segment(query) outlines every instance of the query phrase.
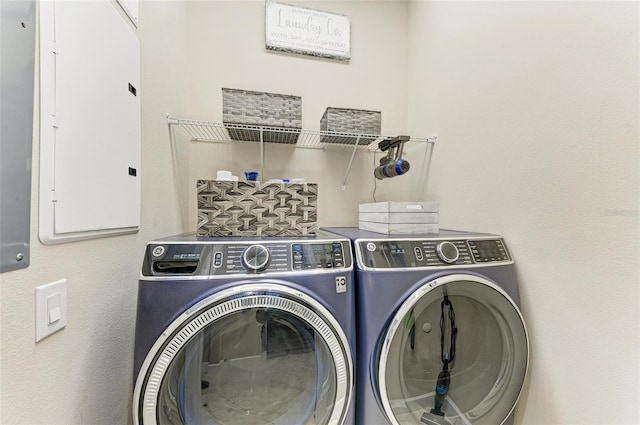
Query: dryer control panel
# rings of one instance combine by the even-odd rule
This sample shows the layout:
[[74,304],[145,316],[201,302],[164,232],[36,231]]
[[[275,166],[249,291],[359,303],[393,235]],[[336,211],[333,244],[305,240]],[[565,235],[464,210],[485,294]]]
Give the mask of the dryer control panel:
[[395,239],[366,240],[360,239],[356,241],[356,254],[362,268],[371,269],[439,268],[461,266],[465,267],[499,263],[511,263],[512,259],[502,238],[489,238],[465,239]]
[[143,276],[183,275],[188,276],[224,276],[254,274],[293,273],[301,273],[347,269],[352,267],[351,247],[349,240],[307,241],[270,241],[266,240],[248,241],[230,241],[229,242],[189,243],[152,242],[148,244],[142,271]]

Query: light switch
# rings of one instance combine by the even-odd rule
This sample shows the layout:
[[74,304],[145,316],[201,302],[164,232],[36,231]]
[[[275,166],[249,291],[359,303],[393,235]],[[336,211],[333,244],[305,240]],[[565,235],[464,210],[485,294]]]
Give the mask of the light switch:
[[54,323],[61,319],[60,296],[59,292],[56,294],[51,296],[47,298],[48,321],[49,325]]
[[36,305],[36,342],[65,327],[67,319],[66,305],[67,301],[66,278],[58,281],[36,287],[35,291]]

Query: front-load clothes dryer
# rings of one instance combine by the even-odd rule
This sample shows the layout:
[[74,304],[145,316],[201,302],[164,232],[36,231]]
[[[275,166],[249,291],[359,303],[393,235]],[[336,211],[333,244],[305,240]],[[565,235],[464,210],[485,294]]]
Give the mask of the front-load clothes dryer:
[[523,388],[529,364],[529,342],[525,323],[518,307],[519,298],[513,259],[503,237],[494,235],[449,231],[425,235],[386,235],[349,228],[324,229],[352,238],[356,261],[357,311],[356,422],[365,425],[479,425],[512,424],[514,408]]
[[316,237],[247,239],[242,238],[198,239],[193,236],[182,236],[152,241],[147,244],[139,283],[135,340],[133,417],[135,424],[213,424],[217,425],[296,424],[354,424],[354,348],[355,334],[354,311],[355,293],[352,254],[349,240],[333,234],[320,234]]

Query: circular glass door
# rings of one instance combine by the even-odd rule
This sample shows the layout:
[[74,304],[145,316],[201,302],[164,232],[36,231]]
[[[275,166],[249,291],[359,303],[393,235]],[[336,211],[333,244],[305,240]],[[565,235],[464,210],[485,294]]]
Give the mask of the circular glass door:
[[510,415],[520,394],[527,373],[529,352],[526,328],[519,310],[512,300],[500,287],[485,279],[469,275],[451,275],[428,282],[415,291],[398,309],[381,341],[377,367],[377,376],[380,401],[389,420],[395,424],[467,425],[478,424],[495,425],[503,423]]
[[177,319],[156,343],[144,362],[135,390],[137,404],[134,408],[135,423],[170,425],[183,424],[248,425],[271,424],[343,424],[351,401],[353,376],[351,353],[346,336],[333,316],[316,300],[282,285],[264,283],[243,285],[210,297]]

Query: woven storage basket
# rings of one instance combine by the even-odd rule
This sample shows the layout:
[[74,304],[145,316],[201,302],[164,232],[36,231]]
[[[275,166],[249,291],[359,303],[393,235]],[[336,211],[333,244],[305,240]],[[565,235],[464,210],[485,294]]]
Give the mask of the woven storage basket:
[[197,235],[205,237],[218,236],[302,236],[315,235],[317,231],[317,184],[309,183],[249,182],[209,180],[198,180],[197,185],[198,219]]
[[[361,135],[360,144],[366,144],[370,143],[377,138],[381,131],[381,112],[365,110],[351,109],[328,107],[325,111],[320,122],[320,129],[327,132],[350,133],[356,135]],[[325,143],[356,144],[357,137],[351,137],[323,135],[320,141]]]
[[[235,124],[251,126],[262,126],[282,129],[277,131],[263,131],[263,141],[273,143],[285,143],[292,144],[297,142],[302,125],[302,102],[301,97],[297,96],[234,89],[222,88],[223,100],[223,124]],[[250,128],[244,129],[226,127],[233,140],[250,141],[260,142],[260,130]]]

